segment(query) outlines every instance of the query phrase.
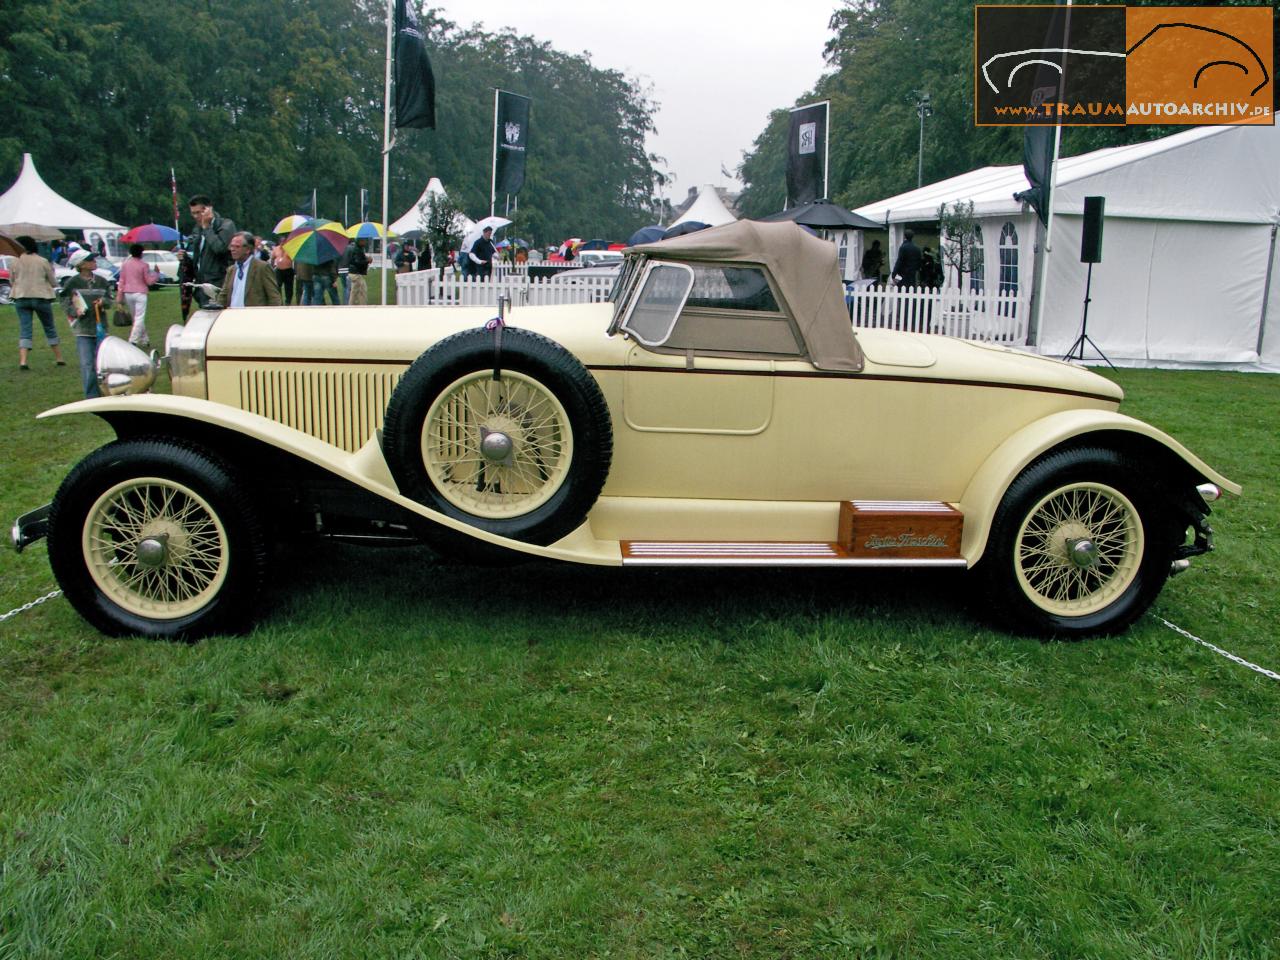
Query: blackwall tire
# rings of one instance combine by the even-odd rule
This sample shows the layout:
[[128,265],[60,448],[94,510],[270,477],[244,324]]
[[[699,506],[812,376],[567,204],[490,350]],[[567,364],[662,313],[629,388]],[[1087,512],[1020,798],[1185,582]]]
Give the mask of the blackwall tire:
[[1166,580],[1181,531],[1170,498],[1153,477],[1112,449],[1089,447],[1054,452],[1029,465],[1010,485],[995,516],[985,554],[977,569],[989,610],[1013,629],[1033,635],[1071,639],[1122,632],[1149,608]]
[[253,613],[266,576],[267,541],[255,508],[224,462],[195,447],[163,439],[139,439],[113,442],[90,454],[71,471],[55,497],[49,519],[48,550],[52,569],[69,602],[91,624],[105,634],[189,639],[241,630]]
[[[578,528],[597,499],[608,476],[612,452],[612,427],[606,402],[594,378],[578,360],[552,340],[530,331],[509,327],[502,330],[500,376],[494,380],[495,333],[479,328],[452,335],[424,352],[401,379],[389,403],[383,425],[383,453],[402,494],[434,510],[494,534],[538,545],[551,544]],[[472,539],[436,526],[432,542],[451,551]],[[472,556],[490,554],[481,542]]]

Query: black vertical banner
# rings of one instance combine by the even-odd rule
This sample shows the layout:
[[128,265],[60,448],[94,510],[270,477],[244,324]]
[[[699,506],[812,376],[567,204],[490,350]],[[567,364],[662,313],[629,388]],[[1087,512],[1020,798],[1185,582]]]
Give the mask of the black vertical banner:
[[[1068,46],[1069,10],[1058,0],[1056,9],[1049,15],[1042,51],[1036,53],[1033,87],[1028,95],[1028,104],[1038,112],[1046,103],[1052,107],[1063,100],[1065,50]],[[1059,123],[1055,121],[1052,125],[1030,125],[1024,128],[1023,163],[1025,176],[1030,186],[1028,190],[1016,193],[1014,198],[1030,204],[1042,223],[1047,225],[1051,200],[1052,168]]]
[[495,115],[495,150],[494,192],[496,196],[517,194],[524,184],[530,105],[530,98],[500,90],[497,97]]
[[434,78],[426,48],[425,38],[414,9],[406,0],[396,0],[394,23],[394,60],[393,71],[395,86],[395,127],[435,129],[435,91]]
[[823,198],[827,149],[829,100],[792,110],[790,116],[786,176],[787,205],[791,207]]

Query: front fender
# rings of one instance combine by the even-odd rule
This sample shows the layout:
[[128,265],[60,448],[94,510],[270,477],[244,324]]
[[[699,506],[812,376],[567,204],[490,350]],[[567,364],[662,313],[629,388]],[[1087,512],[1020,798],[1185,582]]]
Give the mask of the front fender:
[[1164,447],[1206,480],[1238,496],[1243,488],[1216,472],[1175,439],[1148,424],[1119,413],[1095,410],[1073,410],[1053,414],[1028,425],[1005,440],[986,460],[971,479],[958,505],[964,515],[962,554],[972,567],[982,556],[994,515],[1009,485],[1027,465],[1046,452],[1068,441],[1086,438],[1092,433],[1117,432],[1143,437]]
[[[249,437],[291,454],[433,522],[492,545],[542,558],[601,565],[621,565],[621,554],[616,542],[595,540],[586,521],[578,529],[551,546],[540,546],[498,536],[437,512],[400,495],[384,459],[376,437],[370,439],[360,450],[350,454],[307,434],[254,413],[200,399],[174,395],[144,394],[97,398],[70,403],[39,414],[38,419],[84,413],[101,416],[114,426],[128,417],[170,418],[177,422],[194,421]],[[180,437],[183,431],[178,425],[173,434]]]

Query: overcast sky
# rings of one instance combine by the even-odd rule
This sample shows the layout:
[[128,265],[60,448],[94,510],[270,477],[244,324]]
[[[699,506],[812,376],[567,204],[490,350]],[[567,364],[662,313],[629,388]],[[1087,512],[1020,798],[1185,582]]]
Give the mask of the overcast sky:
[[[741,185],[720,175],[721,165],[732,172],[765,126],[770,110],[789,105],[813,86],[823,71],[822,50],[829,36],[828,19],[840,0],[795,0],[769,5],[732,0],[647,0],[643,3],[537,0],[464,3],[453,0],[427,0],[427,4],[463,27],[478,21],[490,33],[504,27],[547,41],[555,48],[572,55],[590,51],[593,66],[647,79],[660,106],[655,118],[657,135],[650,135],[648,149],[667,159],[667,170],[676,176],[668,197],[679,203],[690,188],[707,183],[738,189]],[[536,102],[530,119],[536,149]]]

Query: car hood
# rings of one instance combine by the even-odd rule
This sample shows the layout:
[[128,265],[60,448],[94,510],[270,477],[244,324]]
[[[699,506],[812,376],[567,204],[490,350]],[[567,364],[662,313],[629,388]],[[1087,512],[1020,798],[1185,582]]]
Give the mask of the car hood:
[[[484,325],[497,316],[495,307],[362,307],[288,306],[223,310],[214,322],[206,344],[209,360],[251,359],[306,362],[415,360],[427,348],[453,334]],[[516,307],[507,312],[506,324],[535,331],[559,342],[586,364],[617,362],[627,349],[621,339],[606,334],[613,307],[608,303],[545,307]]]
[[[209,334],[207,349],[209,360],[247,359],[310,362],[404,361],[407,365],[435,343],[455,333],[485,325],[497,315],[494,307],[358,307],[290,306],[223,310]],[[866,359],[863,371],[846,376],[955,381],[1034,387],[1088,395],[1118,403],[1124,396],[1120,387],[1083,367],[993,344],[938,336],[859,328],[855,333]],[[538,332],[567,348],[587,366],[623,364],[631,344],[620,336],[608,336],[607,329],[613,312],[611,303],[539,307],[515,307],[507,313],[506,324]]]

